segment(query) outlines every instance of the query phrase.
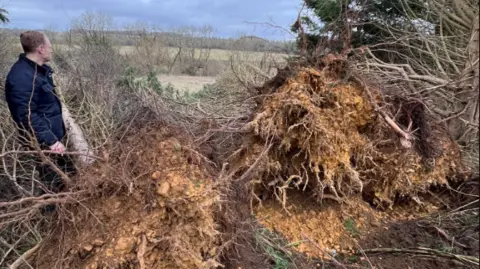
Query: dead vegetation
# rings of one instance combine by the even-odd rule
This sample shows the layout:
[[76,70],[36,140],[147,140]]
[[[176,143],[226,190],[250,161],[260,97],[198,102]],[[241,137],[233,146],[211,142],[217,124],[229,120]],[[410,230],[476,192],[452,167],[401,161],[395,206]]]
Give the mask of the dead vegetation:
[[[300,58],[283,67],[267,53],[258,63],[251,64],[246,53],[231,56],[229,71],[214,85],[195,96],[182,96],[176,90],[160,84],[154,75],[140,79],[123,64],[123,57],[114,50],[102,30],[81,27],[72,33],[72,40],[83,40],[79,50],[67,50],[58,55],[55,62],[60,70],[57,75],[63,99],[73,113],[94,149],[96,163],[72,178],[67,191],[36,196],[35,192],[39,184],[31,160],[23,161],[13,126],[2,122],[2,174],[0,212],[2,264],[17,268],[143,268],[314,268],[329,266],[344,268],[350,263],[363,268],[375,268],[375,257],[370,260],[370,253],[386,252],[405,253],[458,261],[462,264],[478,265],[474,246],[478,240],[478,183],[463,183],[472,173],[461,160],[465,153],[421,97],[394,91],[383,79],[399,76],[394,72],[386,72],[383,65],[372,71],[363,65],[371,64],[337,54],[316,58],[313,65]],[[428,228],[420,231],[435,239],[431,245],[419,246],[425,242],[404,236],[411,230],[400,228],[395,231],[395,223],[410,221]],[[162,55],[145,49],[158,49],[155,38],[142,32],[138,53],[152,56],[146,68],[163,63]],[[53,203],[58,209],[50,216],[41,210]],[[435,249],[441,243],[452,248]],[[370,79],[381,72],[381,80]],[[8,119],[7,111],[2,108],[1,113]]]
[[[70,212],[72,217],[60,216],[60,224],[50,237],[45,238],[39,251],[43,255],[38,255],[32,264],[35,268],[103,268],[107,267],[120,268],[128,267],[143,268],[214,268],[218,267],[217,239],[219,231],[213,218],[213,212],[219,197],[212,177],[206,169],[203,160],[188,150],[189,142],[179,133],[157,125],[153,125],[135,130],[129,130],[121,145],[107,163],[101,161],[80,177],[88,180],[80,184],[93,185],[90,193],[80,208],[76,205],[68,205],[60,212]],[[142,141],[135,140],[137,135],[144,137]],[[107,179],[117,179],[112,182]]]

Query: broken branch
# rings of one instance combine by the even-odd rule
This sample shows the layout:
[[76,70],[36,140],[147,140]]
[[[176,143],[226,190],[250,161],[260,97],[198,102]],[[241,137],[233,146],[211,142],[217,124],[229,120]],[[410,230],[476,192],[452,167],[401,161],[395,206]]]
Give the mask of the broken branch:
[[403,138],[402,145],[406,148],[411,148],[412,146],[411,140],[413,140],[413,136],[409,133],[406,132],[394,121],[391,118],[386,112],[381,109],[375,101],[372,94],[370,90],[366,84],[363,80],[357,77],[353,77],[358,81],[356,82],[360,83],[368,96],[370,100],[371,105],[373,106],[375,111],[381,115],[387,123],[391,126],[393,130]]

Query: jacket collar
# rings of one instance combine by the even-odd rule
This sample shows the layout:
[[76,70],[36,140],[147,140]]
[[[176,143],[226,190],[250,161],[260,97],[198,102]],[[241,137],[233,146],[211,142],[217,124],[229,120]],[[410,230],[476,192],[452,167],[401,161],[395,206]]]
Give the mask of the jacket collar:
[[25,62],[31,66],[33,68],[35,68],[36,65],[42,73],[43,72],[46,74],[50,72],[53,73],[53,69],[49,66],[45,64],[41,65],[41,66],[36,63],[27,57],[25,53],[21,53],[19,56],[19,60],[21,60]]

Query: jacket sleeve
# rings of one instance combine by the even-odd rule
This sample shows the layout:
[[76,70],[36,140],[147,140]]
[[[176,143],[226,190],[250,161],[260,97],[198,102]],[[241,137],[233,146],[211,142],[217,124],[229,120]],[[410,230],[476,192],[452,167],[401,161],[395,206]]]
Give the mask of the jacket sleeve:
[[39,93],[40,87],[36,87],[32,95],[32,84],[26,81],[11,81],[7,81],[6,93],[8,102],[12,112],[12,116],[16,119],[21,126],[20,127],[32,134],[32,128],[39,144],[43,144],[50,146],[57,142],[58,140],[52,131],[44,115],[38,111]]

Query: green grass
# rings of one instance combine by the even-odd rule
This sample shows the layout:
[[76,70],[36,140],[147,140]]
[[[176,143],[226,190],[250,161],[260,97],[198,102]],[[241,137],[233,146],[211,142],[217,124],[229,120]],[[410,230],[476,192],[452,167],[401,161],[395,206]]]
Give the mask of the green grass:
[[267,254],[273,259],[274,263],[274,268],[277,269],[285,269],[289,268],[290,264],[289,259],[282,253],[276,250],[269,246],[267,246],[266,249]]
[[346,220],[345,219],[344,226],[345,228],[352,236],[357,237],[360,235],[359,231],[357,230],[355,220],[351,217]]
[[297,244],[297,242],[288,244],[287,245],[285,240],[279,236],[265,228],[256,230],[255,234],[256,244],[261,248],[274,264],[274,268],[278,269],[297,268],[292,258],[292,253],[288,249],[292,247],[293,244]]
[[354,256],[350,256],[347,258],[348,262],[352,263],[356,263],[360,261],[360,258],[358,256],[352,255]]
[[175,152],[179,152],[181,148],[180,144],[176,143],[174,145],[174,150]]

